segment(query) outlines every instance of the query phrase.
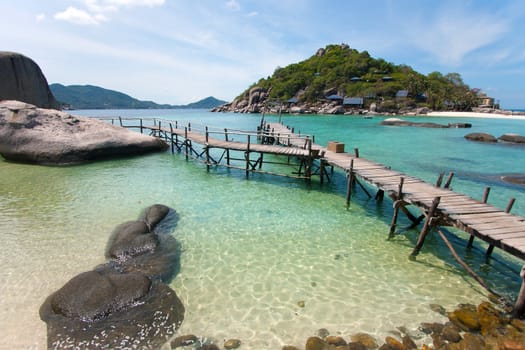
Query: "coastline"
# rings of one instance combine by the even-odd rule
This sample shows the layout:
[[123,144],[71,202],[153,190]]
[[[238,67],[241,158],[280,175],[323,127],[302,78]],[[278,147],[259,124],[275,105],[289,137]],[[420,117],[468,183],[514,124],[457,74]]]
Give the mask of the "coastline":
[[525,114],[518,112],[514,112],[517,114],[493,113],[471,112],[442,111],[438,112],[429,112],[424,116],[435,117],[454,117],[477,118],[500,119],[525,120]]

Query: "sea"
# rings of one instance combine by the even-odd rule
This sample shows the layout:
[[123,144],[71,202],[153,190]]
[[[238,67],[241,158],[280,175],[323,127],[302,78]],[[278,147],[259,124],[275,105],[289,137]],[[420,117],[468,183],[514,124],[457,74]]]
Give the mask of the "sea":
[[[46,324],[39,319],[39,308],[46,298],[76,275],[105,262],[104,251],[112,230],[123,222],[137,219],[144,208],[158,202],[175,209],[180,218],[171,233],[181,246],[180,267],[170,283],[186,308],[184,320],[176,335],[192,334],[220,345],[228,338],[241,339],[243,349],[281,349],[284,344],[303,348],[307,338],[325,329],[348,340],[355,333],[369,333],[381,344],[387,336],[409,335],[419,344],[432,342],[419,328],[421,322],[446,322],[446,317],[435,311],[437,304],[450,312],[460,303],[478,304],[488,298],[487,292],[461,268],[437,234],[430,234],[415,262],[408,259],[421,228],[410,229],[408,220],[400,214],[396,236],[387,239],[393,211],[391,199],[376,201],[356,186],[348,208],[345,203],[346,175],[336,168],[329,182],[321,183],[317,176],[310,181],[264,174],[251,174],[247,177],[244,170],[219,166],[208,169],[202,161],[186,160],[184,154],[167,152],[75,166],[57,167],[16,164],[0,159],[0,238],[3,244],[0,259],[0,349],[46,349]],[[357,148],[361,156],[389,166],[393,169],[435,184],[440,173],[454,173],[451,187],[456,191],[481,200],[486,187],[491,187],[488,203],[504,209],[511,198],[516,198],[511,212],[525,217],[525,186],[502,182],[502,175],[525,174],[525,147],[502,143],[488,144],[469,141],[463,137],[469,132],[487,132],[497,137],[505,133],[525,134],[525,121],[512,119],[403,117],[408,120],[442,123],[472,123],[471,129],[382,126],[380,115],[367,120],[361,116],[265,115],[266,121],[283,123],[304,134],[313,135],[317,144],[326,145],[330,140],[344,143],[346,152]],[[488,285],[510,301],[514,301],[520,288],[519,272],[523,262],[496,248],[490,260],[485,258],[486,243],[476,240],[471,250],[465,247],[469,236],[449,228],[447,235],[457,252]],[[75,110],[71,114],[92,117],[152,117],[213,127],[255,131],[261,121],[261,114],[212,113],[204,110]],[[263,170],[281,172],[279,164],[263,164]],[[376,190],[372,185],[364,185],[373,196]]]

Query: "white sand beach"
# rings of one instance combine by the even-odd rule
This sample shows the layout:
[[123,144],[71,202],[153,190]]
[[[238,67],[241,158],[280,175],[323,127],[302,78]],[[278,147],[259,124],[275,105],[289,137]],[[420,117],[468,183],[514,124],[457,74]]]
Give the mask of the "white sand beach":
[[525,120],[525,114],[522,112],[500,111],[497,111],[493,113],[471,112],[442,111],[438,112],[430,112],[425,115],[432,117],[455,117],[478,118],[503,119]]

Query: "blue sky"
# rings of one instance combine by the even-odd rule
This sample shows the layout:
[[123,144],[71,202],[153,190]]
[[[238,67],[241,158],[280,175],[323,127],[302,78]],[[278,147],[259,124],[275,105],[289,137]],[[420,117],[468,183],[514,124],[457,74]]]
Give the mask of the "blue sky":
[[50,83],[75,84],[90,84],[121,91],[139,99],[172,104],[186,104],[211,95],[229,101],[262,77],[270,76],[276,68],[306,59],[328,44],[345,43],[360,51],[366,50],[374,57],[398,64],[406,64],[425,74],[435,71],[460,73],[467,84],[480,89],[499,100],[503,108],[525,108],[525,2],[521,0],[373,0],[127,0],[0,0],[0,50],[23,53],[38,63]]

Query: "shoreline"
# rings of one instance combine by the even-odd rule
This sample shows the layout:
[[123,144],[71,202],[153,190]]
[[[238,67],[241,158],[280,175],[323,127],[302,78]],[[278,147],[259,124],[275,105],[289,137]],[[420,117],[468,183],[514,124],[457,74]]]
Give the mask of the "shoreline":
[[440,111],[438,112],[430,112],[426,114],[420,116],[437,117],[456,117],[475,118],[498,119],[506,119],[521,120],[525,120],[525,114],[518,112],[519,114],[492,113],[473,112]]

